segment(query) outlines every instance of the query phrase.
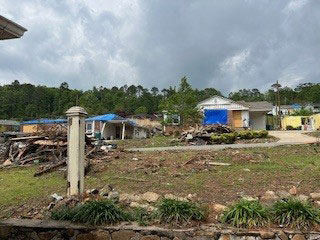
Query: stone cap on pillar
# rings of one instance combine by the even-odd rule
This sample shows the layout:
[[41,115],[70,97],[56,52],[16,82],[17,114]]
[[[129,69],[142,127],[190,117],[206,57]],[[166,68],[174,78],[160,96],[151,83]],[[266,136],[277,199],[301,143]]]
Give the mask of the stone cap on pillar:
[[71,107],[68,111],[67,109],[66,114],[67,117],[74,116],[82,116],[86,117],[88,114],[85,109],[79,106],[75,106]]

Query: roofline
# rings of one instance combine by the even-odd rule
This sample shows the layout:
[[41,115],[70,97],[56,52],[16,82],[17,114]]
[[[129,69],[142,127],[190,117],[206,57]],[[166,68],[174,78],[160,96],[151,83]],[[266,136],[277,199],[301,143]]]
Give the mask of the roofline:
[[[19,38],[23,36],[24,32],[28,31],[27,30],[27,29],[16,23],[6,18],[1,15],[0,16],[0,30],[2,30],[9,33],[15,37],[11,37],[13,38]],[[7,37],[6,39],[8,39]]]
[[202,104],[204,102],[209,101],[207,100],[212,99],[216,97],[217,97],[221,99],[226,100],[233,102],[236,102],[232,100],[225,97],[224,97],[217,95],[213,95],[213,96],[206,99],[202,101],[197,104],[198,105]]

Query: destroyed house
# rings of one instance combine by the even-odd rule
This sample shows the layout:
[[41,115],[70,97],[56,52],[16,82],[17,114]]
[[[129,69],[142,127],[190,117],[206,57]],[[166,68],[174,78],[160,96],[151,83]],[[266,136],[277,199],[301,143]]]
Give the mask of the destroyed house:
[[100,139],[110,140],[119,139],[145,138],[149,137],[148,136],[148,129],[140,126],[132,121],[126,118],[124,118],[115,114],[107,114],[88,118],[86,120],[86,132],[87,136],[94,137]]
[[22,132],[27,133],[33,133],[46,128],[53,126],[59,125],[62,127],[67,127],[67,119],[39,119],[35,120],[25,121],[21,123],[21,128]]
[[203,113],[203,125],[218,124],[223,124],[228,125],[236,129],[249,128],[255,130],[261,130],[266,129],[266,117],[267,113],[271,111],[273,107],[272,104],[265,101],[257,102],[238,102],[219,96],[214,96],[201,102],[197,105],[198,109]]
[[6,120],[0,120],[0,132],[16,132],[20,131],[20,123],[18,121]]

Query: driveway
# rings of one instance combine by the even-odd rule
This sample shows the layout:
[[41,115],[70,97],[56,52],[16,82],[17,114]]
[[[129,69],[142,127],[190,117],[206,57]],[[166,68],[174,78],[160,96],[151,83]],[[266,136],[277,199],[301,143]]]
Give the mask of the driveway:
[[269,131],[269,134],[280,139],[278,142],[279,143],[302,143],[300,144],[307,143],[314,143],[316,142],[316,138],[309,136],[303,133],[307,133],[309,131],[301,131],[293,130],[291,131]]
[[125,150],[134,151],[140,151],[144,152],[155,151],[186,151],[215,150],[219,150],[229,148],[235,148],[233,149],[242,148],[267,147],[273,147],[285,145],[302,144],[316,143],[316,138],[309,136],[305,135],[306,131],[269,131],[269,135],[279,138],[279,142],[265,143],[239,144],[212,145],[188,146],[157,147],[143,148],[131,148]]

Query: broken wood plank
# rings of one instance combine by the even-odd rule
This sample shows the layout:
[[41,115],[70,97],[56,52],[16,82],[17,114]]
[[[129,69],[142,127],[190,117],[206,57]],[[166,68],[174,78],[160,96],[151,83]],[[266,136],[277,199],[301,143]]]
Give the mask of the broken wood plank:
[[46,173],[48,173],[56,169],[57,168],[66,164],[66,161],[65,161],[58,163],[42,170],[38,172],[37,171],[34,175],[34,177],[40,176]]
[[21,137],[15,138],[11,138],[10,141],[17,141],[30,140],[43,139],[46,137],[42,136],[30,136],[26,137]]
[[143,182],[147,182],[147,180],[134,178],[128,177],[115,176],[112,178],[115,178],[127,180],[134,181]]
[[209,165],[216,166],[231,166],[231,164],[229,163],[213,162],[208,162]]

